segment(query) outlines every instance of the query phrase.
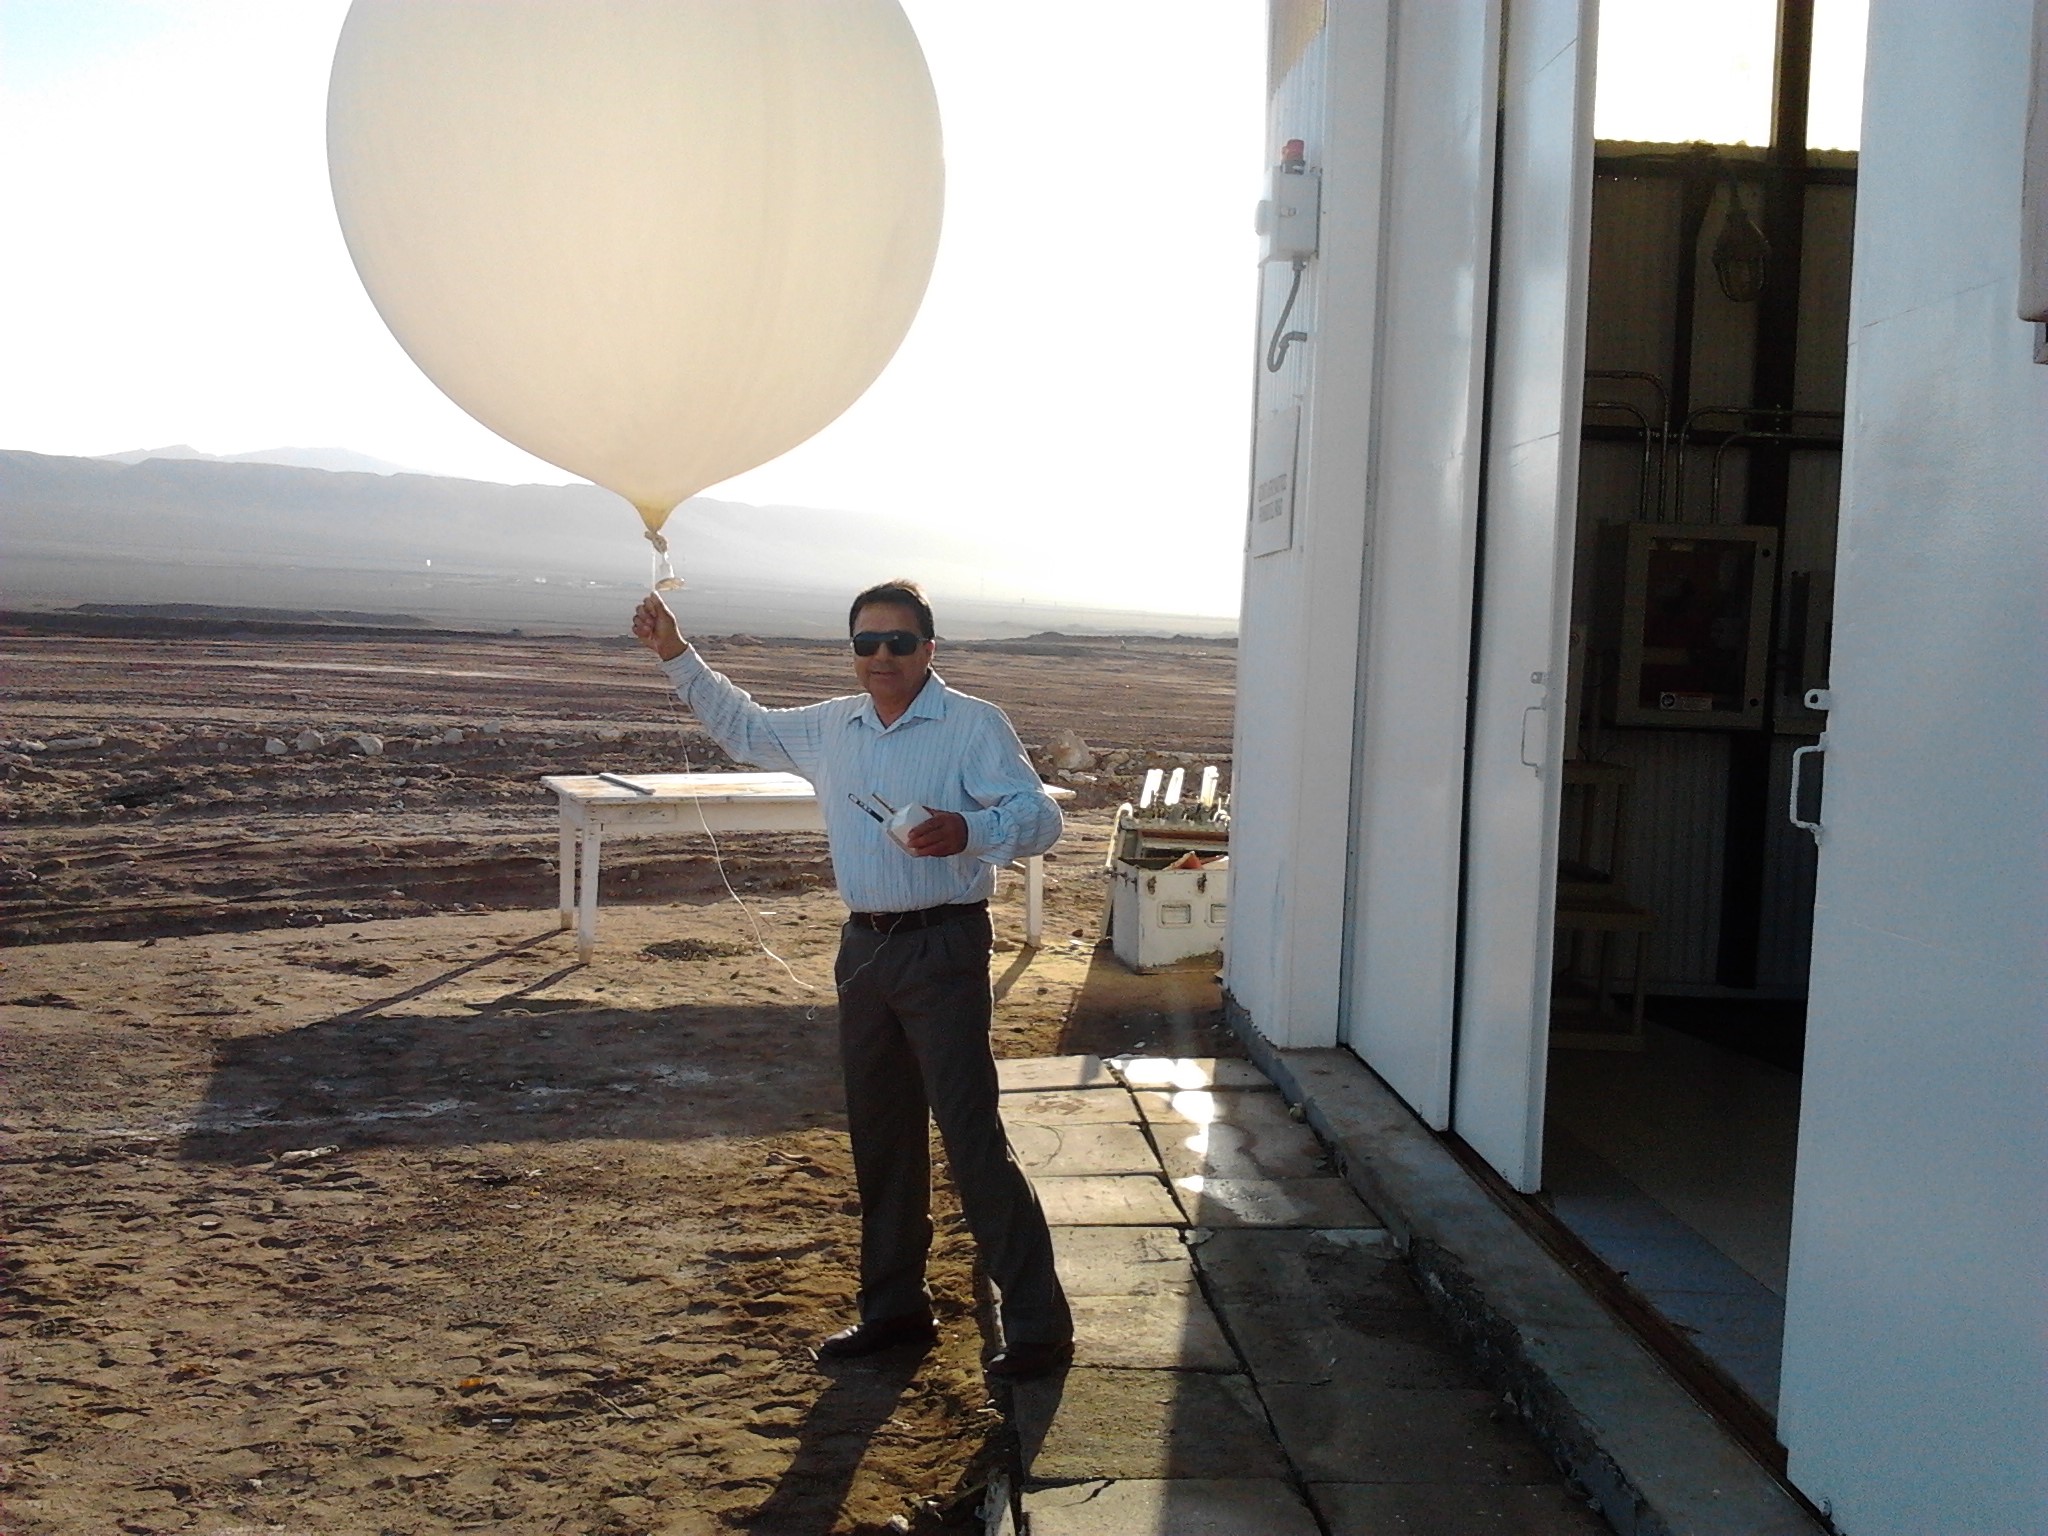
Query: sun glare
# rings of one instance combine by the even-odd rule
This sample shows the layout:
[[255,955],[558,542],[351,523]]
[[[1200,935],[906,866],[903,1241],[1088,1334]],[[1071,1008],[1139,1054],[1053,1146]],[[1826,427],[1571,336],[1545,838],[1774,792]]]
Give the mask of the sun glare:
[[[1603,0],[1599,7],[1594,136],[1607,141],[1738,144],[1761,147],[1770,143],[1777,0]],[[1816,0],[1807,141],[1811,148],[1854,149],[1860,141],[1863,58],[1869,0]]]

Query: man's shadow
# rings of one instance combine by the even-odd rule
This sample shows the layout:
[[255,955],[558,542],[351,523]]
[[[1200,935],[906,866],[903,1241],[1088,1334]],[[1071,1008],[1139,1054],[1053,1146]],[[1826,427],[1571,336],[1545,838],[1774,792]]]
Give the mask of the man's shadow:
[[769,1497],[742,1528],[758,1536],[811,1536],[832,1529],[843,1507],[855,1475],[876,1432],[890,1419],[931,1350],[905,1348],[850,1362],[821,1361],[818,1368],[831,1379],[831,1385],[815,1399],[797,1431],[796,1453]]

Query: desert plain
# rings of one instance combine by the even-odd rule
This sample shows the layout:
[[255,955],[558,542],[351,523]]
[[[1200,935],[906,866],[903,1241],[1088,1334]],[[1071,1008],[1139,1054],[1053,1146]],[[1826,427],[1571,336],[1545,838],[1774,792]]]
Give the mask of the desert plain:
[[[459,1530],[617,1536],[934,1531],[967,1525],[1006,1429],[980,1373],[987,1300],[942,1173],[933,1281],[943,1340],[921,1359],[821,1368],[809,1346],[851,1318],[858,1219],[841,1111],[829,967],[840,913],[821,839],[792,835],[608,843],[599,946],[587,965],[556,921],[555,811],[542,774],[729,768],[631,641],[307,625],[1,615],[0,1154],[6,1165],[0,1527],[10,1535],[391,1536]],[[1109,821],[1149,766],[1228,764],[1235,651],[1213,640],[1036,638],[941,647],[948,682],[1005,706],[1028,745],[1071,731],[1092,750],[1049,870],[1046,942],[1023,946],[1020,881],[1006,876],[996,903],[996,1053],[1229,1053],[1211,967],[1136,979],[1099,942]],[[712,635],[704,653],[767,704],[801,703],[852,687],[845,651],[820,643]]]

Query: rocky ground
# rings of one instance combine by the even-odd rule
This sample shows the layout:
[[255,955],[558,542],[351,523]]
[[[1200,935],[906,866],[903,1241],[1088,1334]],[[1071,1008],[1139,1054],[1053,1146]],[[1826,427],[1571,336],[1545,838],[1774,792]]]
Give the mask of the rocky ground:
[[[0,723],[0,823],[14,832],[0,856],[0,940],[25,941],[209,931],[530,905],[550,899],[552,802],[537,782],[546,773],[673,771],[731,766],[671,698],[649,656],[630,643],[456,635],[246,634],[53,634],[0,625],[9,701]],[[1234,649],[1212,642],[1040,640],[946,647],[940,668],[955,686],[999,701],[1085,813],[1134,795],[1146,767],[1228,763]],[[833,647],[739,637],[703,639],[704,653],[768,704],[798,703],[853,686],[845,653]],[[626,844],[606,862],[604,899],[676,899],[702,886],[710,859],[698,845]],[[819,844],[751,847],[762,863],[744,876],[764,884],[813,884],[828,877]],[[1063,774],[1043,748],[1075,735],[1091,750],[1085,767]]]
[[[729,840],[724,871],[687,839],[608,847],[601,947],[586,967],[554,924],[553,811],[541,773],[719,767],[723,759],[668,702],[648,657],[624,644],[531,638],[142,626],[95,634],[20,623],[0,631],[8,687],[0,892],[0,1127],[9,1191],[0,1342],[11,1390],[0,1507],[14,1533],[651,1533],[935,1530],[964,1519],[1002,1426],[982,1390],[972,1251],[948,1214],[934,1273],[945,1340],[898,1370],[820,1370],[807,1346],[847,1318],[856,1227],[838,1100],[827,967],[838,907],[819,842],[796,836]],[[1225,1050],[1207,969],[1139,980],[1097,947],[1107,820],[1147,766],[1227,762],[1233,652],[1209,643],[1040,640],[945,650],[948,680],[1005,705],[1028,743],[1085,738],[1069,838],[1050,865],[1048,947],[1024,950],[1014,880],[998,901],[998,1053]],[[708,655],[768,703],[797,702],[848,686],[839,650],[737,637],[703,642]]]

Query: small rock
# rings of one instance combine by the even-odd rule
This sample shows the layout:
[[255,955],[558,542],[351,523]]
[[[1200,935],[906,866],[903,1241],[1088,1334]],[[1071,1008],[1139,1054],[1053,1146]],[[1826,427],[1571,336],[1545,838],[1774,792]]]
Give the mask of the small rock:
[[465,733],[460,729],[451,727],[441,732],[439,739],[443,744],[452,745],[460,745],[465,739]]
[[292,1150],[278,1154],[275,1160],[279,1166],[297,1166],[316,1162],[337,1154],[342,1149],[337,1145],[327,1145],[313,1148]]
[[46,750],[54,752],[63,752],[95,749],[104,745],[105,738],[100,735],[81,735],[73,737],[53,738],[46,743]]
[[501,724],[497,722],[489,722],[480,727],[480,734],[489,737],[496,737],[500,735],[502,730]]
[[1063,728],[1051,734],[1043,748],[1046,759],[1054,769],[1069,772],[1089,769],[1094,766],[1094,754],[1082,737],[1071,729]]
[[41,740],[25,738],[7,741],[4,745],[8,751],[32,754],[47,751],[47,744]]
[[624,733],[616,726],[607,725],[599,727],[596,733],[598,740],[608,742],[616,742],[622,739]]
[[283,755],[289,750],[285,742],[279,738],[271,737],[264,741],[263,750],[266,755]]
[[384,750],[384,743],[381,737],[367,732],[359,732],[352,735],[349,739],[358,751],[364,756],[380,756]]
[[326,745],[326,739],[322,733],[308,727],[294,739],[293,746],[299,752],[317,751]]

